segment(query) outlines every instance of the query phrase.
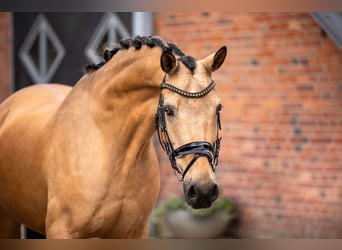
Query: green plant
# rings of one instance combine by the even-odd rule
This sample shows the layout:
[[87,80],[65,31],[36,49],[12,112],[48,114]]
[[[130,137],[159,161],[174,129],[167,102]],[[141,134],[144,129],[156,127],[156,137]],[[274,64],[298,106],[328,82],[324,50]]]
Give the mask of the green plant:
[[186,210],[194,217],[202,218],[207,217],[216,213],[220,211],[225,211],[228,213],[232,213],[236,212],[237,208],[236,203],[230,199],[224,198],[219,198],[214,202],[210,208],[204,209],[192,209],[186,202],[184,198],[172,197],[159,204],[155,209],[153,218],[153,222],[156,223],[160,217],[170,212],[175,210],[182,209]]

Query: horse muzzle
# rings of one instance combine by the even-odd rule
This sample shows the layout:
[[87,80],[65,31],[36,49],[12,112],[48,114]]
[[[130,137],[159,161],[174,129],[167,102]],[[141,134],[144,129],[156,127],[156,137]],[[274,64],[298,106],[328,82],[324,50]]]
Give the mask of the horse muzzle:
[[186,201],[192,208],[197,209],[205,208],[209,208],[214,201],[218,198],[219,191],[217,183],[214,181],[208,183],[204,185],[197,182],[192,183],[192,182],[183,181],[183,188]]

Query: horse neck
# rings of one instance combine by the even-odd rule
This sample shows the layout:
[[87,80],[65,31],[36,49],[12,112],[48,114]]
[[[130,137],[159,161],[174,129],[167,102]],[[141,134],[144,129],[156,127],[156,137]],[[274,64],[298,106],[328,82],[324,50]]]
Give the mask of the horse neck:
[[107,136],[112,136],[116,143],[120,143],[120,146],[128,148],[133,143],[136,145],[142,145],[148,142],[154,131],[154,117],[157,107],[159,95],[159,88],[163,75],[160,65],[160,56],[161,52],[160,48],[143,48],[137,52],[133,48],[120,52],[110,61],[97,71],[93,73],[92,84],[93,84],[91,96],[94,104],[92,113],[98,126],[103,128]]

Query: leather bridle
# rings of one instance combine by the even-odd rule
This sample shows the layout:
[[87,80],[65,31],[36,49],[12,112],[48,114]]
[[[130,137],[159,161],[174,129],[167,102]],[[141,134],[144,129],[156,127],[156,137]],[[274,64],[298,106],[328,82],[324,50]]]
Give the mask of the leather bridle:
[[[215,82],[213,80],[204,90],[197,92],[188,92],[184,90],[178,88],[166,82],[166,74],[160,86],[160,93],[159,102],[157,110],[155,117],[155,126],[158,132],[159,141],[162,147],[166,152],[170,161],[172,167],[176,176],[179,181],[183,181],[186,174],[196,161],[199,157],[206,157],[211,165],[213,171],[215,172],[218,162],[219,153],[220,149],[220,144],[221,138],[219,138],[219,129],[221,131],[220,114],[218,109],[216,113],[217,125],[217,138],[214,144],[204,141],[196,141],[185,144],[175,149],[174,148],[170,138],[166,127],[165,112],[164,101],[162,93],[162,89],[167,89],[184,97],[189,98],[200,98],[204,96],[210,92],[215,86]],[[192,153],[194,156],[187,166],[184,171],[176,164],[176,159]]]

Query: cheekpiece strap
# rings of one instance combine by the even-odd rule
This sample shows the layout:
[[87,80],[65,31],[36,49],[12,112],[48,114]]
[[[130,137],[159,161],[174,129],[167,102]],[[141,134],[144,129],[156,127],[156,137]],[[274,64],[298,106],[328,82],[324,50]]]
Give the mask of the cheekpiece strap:
[[[199,98],[204,96],[208,94],[215,86],[215,81],[211,81],[211,82],[206,88],[201,91],[197,92],[189,92],[178,88],[166,82],[166,75],[165,73],[163,81],[160,86],[160,94],[158,107],[157,112],[155,116],[155,126],[158,132],[158,138],[160,143],[162,147],[166,152],[169,158],[172,167],[178,180],[179,181],[183,181],[185,175],[190,169],[199,157],[206,157],[208,160],[214,172],[215,171],[217,164],[220,148],[220,141],[219,134],[217,134],[217,141],[213,144],[203,141],[199,141],[191,142],[180,147],[175,150],[170,138],[166,127],[165,116],[163,109],[164,102],[162,92],[163,89],[168,89],[173,92],[185,97],[190,98]],[[184,171],[178,166],[176,162],[176,158],[182,157],[189,154],[193,154],[194,156]],[[219,112],[217,115],[218,128],[216,129],[221,129],[221,126],[219,116]]]

